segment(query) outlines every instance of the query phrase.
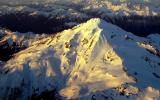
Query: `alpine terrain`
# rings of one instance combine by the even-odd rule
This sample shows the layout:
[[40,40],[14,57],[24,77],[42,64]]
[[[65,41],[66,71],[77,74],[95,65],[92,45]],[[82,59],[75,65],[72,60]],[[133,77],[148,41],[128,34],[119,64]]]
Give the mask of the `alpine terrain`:
[[5,0],[0,2],[0,80],[0,100],[79,100],[160,100],[160,29],[160,19],[159,15],[160,7],[158,6],[159,0],[153,0],[153,3],[149,0],[135,0],[135,2],[128,0],[77,0],[73,1],[67,0],[62,1],[54,0],[45,0],[47,1],[39,0],[24,0],[20,1],[16,0]]

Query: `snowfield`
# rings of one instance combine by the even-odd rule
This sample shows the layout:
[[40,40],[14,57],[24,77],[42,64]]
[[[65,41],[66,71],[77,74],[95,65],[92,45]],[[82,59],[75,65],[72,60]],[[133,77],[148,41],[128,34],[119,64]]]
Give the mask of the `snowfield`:
[[30,44],[29,47],[15,54],[14,53],[14,57],[5,63],[2,64],[0,71],[0,97],[2,100],[13,99],[19,99],[24,100],[31,99],[35,95],[39,95],[45,91],[50,91],[55,90],[59,95],[59,99],[83,99],[90,100],[94,99],[103,100],[107,99],[122,100],[126,99],[133,100],[159,100],[160,98],[160,53],[160,35],[158,34],[149,35],[148,37],[140,37],[136,36],[131,33],[127,32],[116,26],[106,22],[104,20],[93,18],[86,22],[76,26],[71,29],[65,30],[55,35],[51,35],[45,38],[40,39]]

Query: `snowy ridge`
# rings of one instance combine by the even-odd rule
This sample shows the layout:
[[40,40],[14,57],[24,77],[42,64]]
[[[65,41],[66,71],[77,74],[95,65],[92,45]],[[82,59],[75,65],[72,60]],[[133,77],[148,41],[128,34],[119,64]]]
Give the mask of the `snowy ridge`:
[[38,35],[40,34],[35,34],[31,32],[24,33],[24,34],[17,32],[12,32],[9,30],[4,29],[0,29],[0,38],[1,36],[0,44],[3,44],[1,43],[7,41],[10,45],[11,46],[13,41],[14,42],[17,44],[17,45],[29,47],[33,42],[41,39],[47,37],[46,34]]
[[[14,57],[1,67],[0,72],[0,85],[1,91],[0,98],[4,99],[8,98],[16,92],[19,91],[23,93],[17,98],[22,99],[32,98],[31,97],[32,94],[39,94],[44,91],[56,89],[62,97],[62,99],[91,99],[95,98],[100,99],[110,98],[117,99],[134,99],[145,100],[154,98],[158,100],[160,96],[160,84],[160,77],[159,73],[160,69],[160,58],[155,54],[148,51],[151,50],[159,50],[160,45],[152,40],[155,36],[148,36],[151,38],[144,38],[138,37],[134,35],[123,30],[116,26],[99,19],[92,19],[84,23],[79,25],[69,30],[65,30],[57,35],[49,36],[38,41],[34,42],[26,49],[14,55]],[[158,46],[152,45],[154,44]]]

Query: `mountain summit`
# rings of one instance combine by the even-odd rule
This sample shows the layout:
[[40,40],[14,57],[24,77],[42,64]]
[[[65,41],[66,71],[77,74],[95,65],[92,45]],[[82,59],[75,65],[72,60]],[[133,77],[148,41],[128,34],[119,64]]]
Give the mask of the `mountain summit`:
[[[64,31],[32,43],[29,47],[15,54],[14,57],[4,64],[2,66],[0,70],[0,90],[1,88],[0,98],[5,99],[13,99],[17,98],[22,99],[32,99],[34,95],[41,95],[46,91],[50,91],[55,90],[57,94],[55,96],[59,95],[60,98],[65,99],[123,99],[133,99],[146,100],[155,98],[159,100],[160,92],[160,74],[158,73],[160,70],[160,47],[158,37],[160,38],[160,35],[157,34],[151,35],[146,38],[136,36],[131,33],[127,32],[116,26],[97,18],[93,18],[86,22],[70,29]],[[15,94],[19,94],[18,96],[14,97]],[[156,42],[154,41],[156,38]]]

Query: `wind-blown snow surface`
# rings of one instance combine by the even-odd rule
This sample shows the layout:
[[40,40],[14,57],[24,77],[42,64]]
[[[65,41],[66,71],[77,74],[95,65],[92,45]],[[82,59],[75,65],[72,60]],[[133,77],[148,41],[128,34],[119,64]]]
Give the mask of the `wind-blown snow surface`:
[[79,25],[73,28],[62,32],[57,34],[40,40],[32,43],[28,48],[14,55],[14,57],[0,67],[0,98],[4,99],[11,98],[10,96],[17,95],[20,95],[16,98],[23,99],[29,99],[32,94],[39,94],[42,92],[56,89],[59,93],[62,99],[100,99],[98,100],[107,99],[113,99],[117,100],[121,99],[156,100],[160,99],[160,73],[160,40],[159,42],[160,35],[157,34],[151,35],[146,38],[138,37],[134,35],[123,30],[116,26],[99,19],[92,19],[84,23]]

